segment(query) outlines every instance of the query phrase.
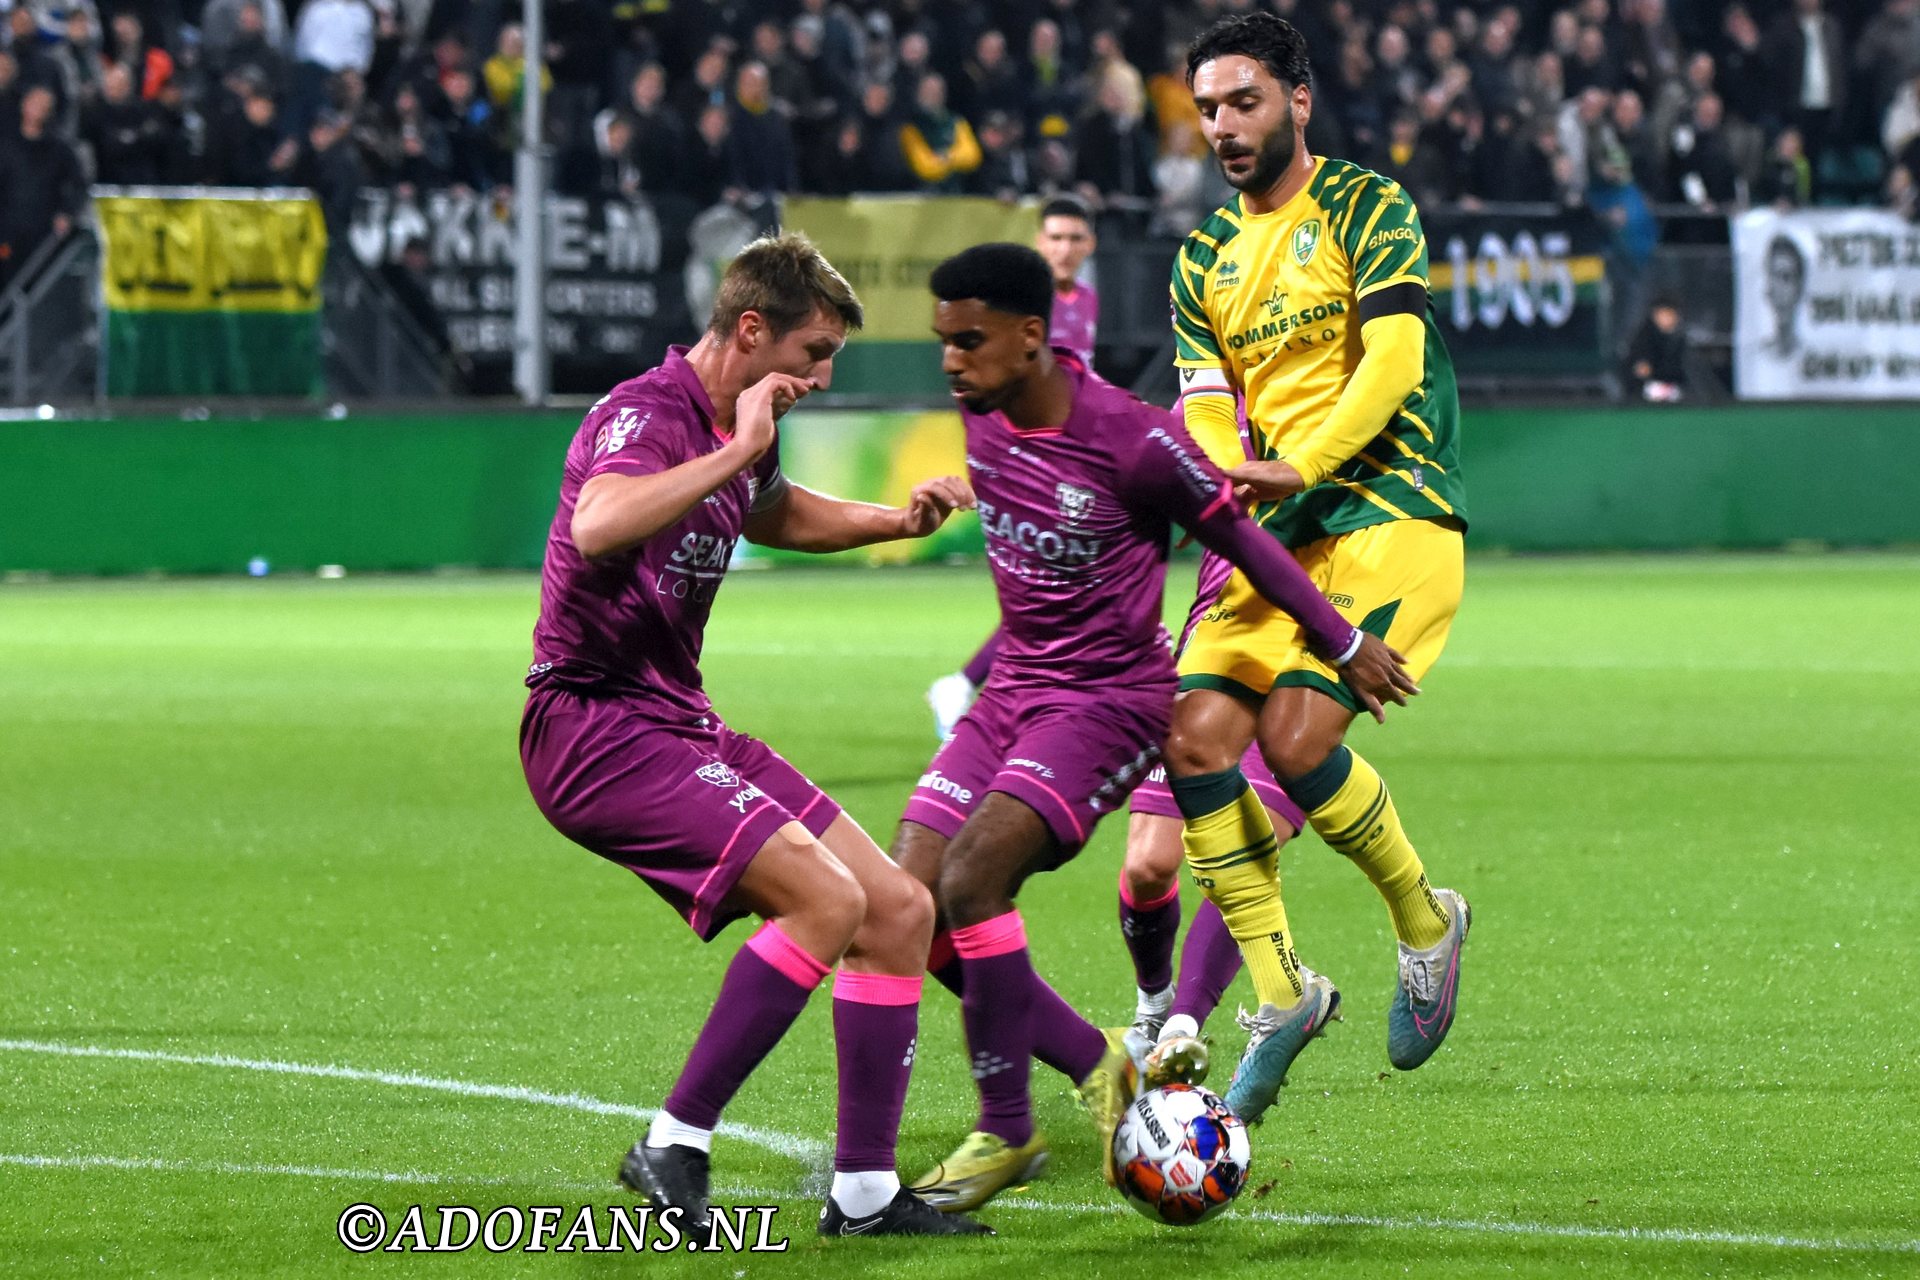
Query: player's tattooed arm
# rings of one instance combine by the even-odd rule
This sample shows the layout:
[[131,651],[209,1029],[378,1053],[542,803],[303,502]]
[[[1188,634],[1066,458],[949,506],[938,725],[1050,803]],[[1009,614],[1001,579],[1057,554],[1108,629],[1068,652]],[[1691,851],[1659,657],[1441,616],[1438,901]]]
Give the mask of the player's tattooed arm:
[[759,459],[774,443],[776,418],[814,387],[810,381],[773,373],[742,394],[736,403],[733,436],[719,449],[676,466],[645,474],[606,472],[591,477],[581,488],[571,520],[570,535],[575,547],[589,559],[625,552],[676,523],[698,504]]

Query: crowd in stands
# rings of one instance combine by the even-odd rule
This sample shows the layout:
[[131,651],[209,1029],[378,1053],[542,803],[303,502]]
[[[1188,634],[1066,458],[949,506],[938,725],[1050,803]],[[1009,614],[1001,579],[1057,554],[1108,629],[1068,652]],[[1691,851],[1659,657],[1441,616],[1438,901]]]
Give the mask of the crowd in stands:
[[527,49],[519,0],[0,0],[0,283],[39,242],[83,215],[85,183],[311,187],[336,225],[365,185],[498,191],[511,181],[529,66],[546,87],[555,186],[577,194],[680,193],[700,202],[759,200],[785,192],[966,192],[1000,197],[1073,191],[1102,208],[1135,209],[1172,232],[1191,226],[1223,192],[1185,89],[1184,44],[1217,16],[1266,3],[1303,29],[1315,59],[1316,103],[1310,146],[1382,169],[1424,201],[1589,203],[1626,227],[1667,203],[1716,212],[1756,203],[1883,202],[1914,214],[1920,162],[1920,0],[1754,0],[1669,6],[1668,0],[668,0],[545,0],[543,49]]

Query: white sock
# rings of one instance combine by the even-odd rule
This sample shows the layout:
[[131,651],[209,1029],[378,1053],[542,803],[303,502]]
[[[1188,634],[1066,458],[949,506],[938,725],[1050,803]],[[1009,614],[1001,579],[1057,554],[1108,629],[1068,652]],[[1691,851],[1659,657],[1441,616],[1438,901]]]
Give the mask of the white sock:
[[684,1123],[662,1108],[652,1120],[645,1144],[653,1148],[663,1148],[673,1145],[689,1146],[703,1152],[711,1152],[712,1130],[698,1128]]
[[877,1213],[894,1199],[901,1185],[896,1171],[836,1172],[833,1176],[830,1196],[844,1214],[857,1218]]
[[1198,1035],[1198,1023],[1188,1014],[1176,1014],[1167,1019],[1159,1035],[1158,1042],[1164,1043],[1178,1036],[1194,1037]]
[[1171,985],[1157,993],[1149,993],[1143,988],[1136,988],[1136,1018],[1155,1017],[1163,1017],[1171,1007],[1173,1000],[1173,989]]

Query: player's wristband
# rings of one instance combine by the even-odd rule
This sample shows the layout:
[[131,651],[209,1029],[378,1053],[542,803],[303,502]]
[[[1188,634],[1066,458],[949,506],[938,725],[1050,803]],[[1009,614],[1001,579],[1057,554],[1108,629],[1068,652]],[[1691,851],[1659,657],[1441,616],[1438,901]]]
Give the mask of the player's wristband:
[[1353,631],[1352,639],[1343,652],[1333,660],[1333,664],[1337,667],[1346,665],[1359,651],[1364,641],[1365,633],[1357,626]]

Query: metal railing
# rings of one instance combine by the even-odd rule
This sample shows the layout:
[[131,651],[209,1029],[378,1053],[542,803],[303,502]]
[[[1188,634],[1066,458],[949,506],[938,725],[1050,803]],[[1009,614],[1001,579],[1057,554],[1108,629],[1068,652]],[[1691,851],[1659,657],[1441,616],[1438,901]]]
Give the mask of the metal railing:
[[98,277],[99,245],[91,230],[82,227],[64,238],[47,240],[32,254],[0,300],[0,405],[34,405],[68,403],[98,399],[102,395],[101,334]]

